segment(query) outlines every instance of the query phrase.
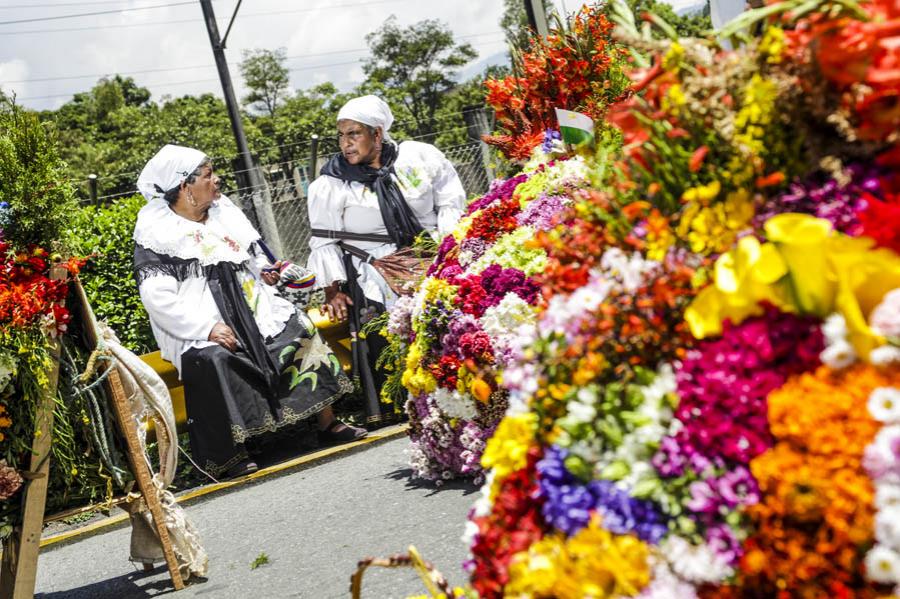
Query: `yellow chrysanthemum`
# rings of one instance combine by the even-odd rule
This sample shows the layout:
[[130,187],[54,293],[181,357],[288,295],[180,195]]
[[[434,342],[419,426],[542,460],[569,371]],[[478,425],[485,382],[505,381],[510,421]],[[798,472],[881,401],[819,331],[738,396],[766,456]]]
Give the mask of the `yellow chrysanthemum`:
[[513,557],[509,570],[510,580],[506,587],[507,596],[535,598],[581,599],[586,598],[599,599],[622,596],[635,596],[649,583],[650,573],[648,563],[649,547],[633,535],[616,535],[602,528],[598,516],[586,527],[567,540],[560,534],[549,535]]
[[527,462],[527,452],[534,442],[534,438],[537,426],[537,415],[533,413],[507,415],[500,423],[492,438],[488,441],[481,459],[482,466],[486,469],[493,469],[495,485],[511,473],[525,467]]

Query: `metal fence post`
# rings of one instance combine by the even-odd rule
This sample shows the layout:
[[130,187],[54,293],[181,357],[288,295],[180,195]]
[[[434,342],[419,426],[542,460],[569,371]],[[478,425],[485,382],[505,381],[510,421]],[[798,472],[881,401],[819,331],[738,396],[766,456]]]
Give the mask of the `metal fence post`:
[[97,207],[99,206],[98,197],[98,179],[97,175],[92,173],[88,175],[88,180],[90,199],[93,206]]
[[491,133],[492,126],[489,112],[482,107],[470,107],[463,110],[463,116],[466,124],[468,137],[479,142],[481,155],[488,182],[494,181],[495,173],[491,164],[490,149],[488,145],[483,141],[483,136]]
[[283,247],[272,205],[271,193],[267,182],[261,171],[255,155],[252,166],[248,174],[251,187],[251,196],[262,234],[267,244],[274,254],[280,259],[284,259]]
[[312,134],[311,137],[310,158],[308,176],[309,183],[316,179],[316,166],[318,158],[318,152],[319,136],[316,134]]

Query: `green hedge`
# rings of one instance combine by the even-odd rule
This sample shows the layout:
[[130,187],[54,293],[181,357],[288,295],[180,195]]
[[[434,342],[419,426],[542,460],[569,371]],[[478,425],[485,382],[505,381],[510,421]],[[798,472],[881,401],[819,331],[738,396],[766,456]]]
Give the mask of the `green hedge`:
[[139,355],[157,350],[147,314],[140,300],[136,284],[132,275],[132,266],[134,245],[132,236],[138,212],[145,203],[143,196],[137,195],[131,197],[120,199],[107,206],[100,207],[84,206],[77,210],[70,222],[68,233],[68,246],[77,254],[93,256],[81,273],[81,279],[92,306],[98,318],[104,320],[111,326],[125,346]]

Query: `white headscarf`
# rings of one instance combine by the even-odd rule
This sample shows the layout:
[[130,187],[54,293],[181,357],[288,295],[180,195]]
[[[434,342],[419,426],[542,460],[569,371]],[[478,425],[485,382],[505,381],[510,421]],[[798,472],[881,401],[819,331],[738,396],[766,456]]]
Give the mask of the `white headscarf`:
[[382,129],[385,140],[392,141],[388,132],[394,120],[393,115],[387,103],[375,95],[366,95],[349,100],[340,110],[337,117],[338,121],[346,119],[351,120]]
[[207,157],[204,153],[198,150],[182,146],[167,144],[156,153],[147,163],[138,178],[137,187],[147,201],[157,198],[162,198],[164,193],[180,185],[190,175],[194,172]]

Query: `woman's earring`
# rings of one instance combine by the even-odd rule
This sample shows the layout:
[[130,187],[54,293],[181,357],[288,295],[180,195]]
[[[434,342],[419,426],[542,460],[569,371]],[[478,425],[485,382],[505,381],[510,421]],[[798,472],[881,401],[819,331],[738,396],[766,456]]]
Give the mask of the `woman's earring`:
[[197,206],[197,203],[194,198],[191,191],[189,189],[187,197],[190,204],[195,207]]

